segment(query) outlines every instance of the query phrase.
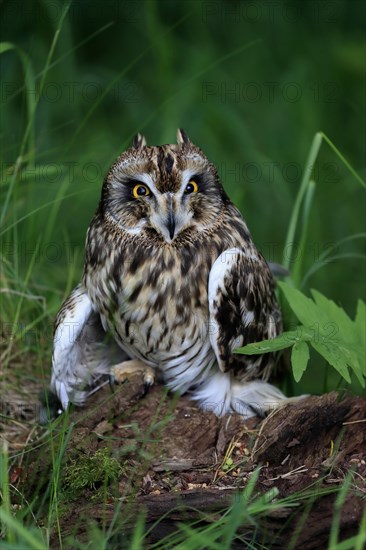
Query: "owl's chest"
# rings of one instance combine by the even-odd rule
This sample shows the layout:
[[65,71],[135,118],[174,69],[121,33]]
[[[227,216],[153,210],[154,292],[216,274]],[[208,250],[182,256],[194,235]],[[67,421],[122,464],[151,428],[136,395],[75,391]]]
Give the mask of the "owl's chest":
[[196,252],[188,250],[181,251],[165,250],[137,251],[133,256],[121,258],[120,264],[113,267],[104,282],[100,280],[95,284],[90,284],[95,295],[99,310],[106,320],[117,341],[128,351],[133,349],[143,357],[161,363],[164,359],[190,348],[193,342],[207,340],[208,320],[208,304],[207,289],[210,264]]
[[[177,331],[181,327],[186,327],[192,324],[194,320],[206,315],[208,308],[207,290],[208,272],[205,268],[198,269],[196,265],[192,265],[190,269],[184,270],[178,261],[173,261],[160,264],[152,260],[148,265],[143,266],[135,273],[126,273],[123,282],[119,304],[119,309],[121,316],[137,323],[146,323],[154,328],[159,325],[160,329],[170,328]],[[194,257],[191,262],[195,262]]]

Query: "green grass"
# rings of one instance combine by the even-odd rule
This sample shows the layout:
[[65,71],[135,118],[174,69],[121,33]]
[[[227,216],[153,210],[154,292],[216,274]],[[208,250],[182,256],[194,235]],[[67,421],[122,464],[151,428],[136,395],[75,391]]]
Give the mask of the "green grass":
[[[307,294],[315,287],[354,317],[357,300],[365,294],[364,158],[362,134],[365,122],[363,11],[363,2],[338,1],[314,11],[314,3],[303,3],[294,20],[285,16],[288,2],[276,3],[273,14],[259,2],[256,21],[243,3],[206,2],[145,1],[140,9],[135,3],[91,2],[88,10],[82,3],[52,3],[42,0],[27,3],[15,14],[12,1],[3,5],[3,41],[0,47],[0,60],[2,64],[0,229],[1,247],[1,360],[4,391],[19,392],[26,398],[27,389],[47,386],[49,380],[53,321],[61,302],[81,277],[85,233],[98,201],[102,179],[113,160],[127,147],[136,131],[144,131],[150,144],[173,142],[177,127],[183,127],[218,167],[226,190],[244,214],[255,241],[269,261],[282,262],[291,271],[293,284]],[[7,452],[2,453],[2,521],[7,528],[7,548],[47,548],[47,529],[57,521],[59,476],[62,453],[50,446],[55,471],[47,527],[38,526],[31,513],[13,517],[7,481]],[[202,536],[207,548],[228,547],[243,519],[235,506],[217,524],[203,532],[184,525],[173,541],[178,547],[197,548]],[[313,358],[298,385],[290,377],[283,383],[297,394],[329,391],[342,385],[341,377],[320,360]],[[338,507],[334,514],[333,549],[361,548],[364,541],[362,526],[354,541],[338,543]],[[260,507],[285,505],[254,500],[247,514],[255,519]],[[143,518],[136,525],[132,548],[142,548]],[[101,549],[106,542],[103,533],[98,534]],[[356,393],[362,391],[356,380],[351,387]],[[69,426],[64,428],[64,450]],[[34,522],[31,531],[22,526]]]
[[[297,547],[296,541],[311,510],[318,505],[319,499],[337,493],[334,503],[334,515],[330,531],[329,550],[362,549],[366,539],[364,527],[366,518],[364,513],[357,535],[339,542],[341,509],[350,490],[354,477],[354,472],[350,470],[340,488],[332,486],[324,488],[320,486],[322,479],[317,480],[311,487],[283,498],[278,498],[278,489],[274,487],[259,495],[257,484],[261,468],[257,468],[250,477],[244,490],[238,491],[230,507],[219,512],[214,515],[196,510],[197,519],[179,523],[175,532],[148,546],[154,549],[178,548],[184,550],[197,550],[204,548],[209,550],[230,549],[234,543],[240,543],[249,548],[271,548],[271,540],[260,522],[264,517],[281,513],[283,530],[290,524],[294,525],[293,534],[288,545],[289,550]],[[82,470],[89,460],[90,470],[83,470],[82,479],[86,484],[78,477],[79,486],[70,488],[69,483],[71,479],[67,473],[63,481],[64,485],[62,491],[59,480],[55,481],[55,496],[59,501],[58,507],[52,510],[52,500],[49,508],[50,513],[47,519],[39,511],[41,495],[34,495],[31,502],[23,501],[16,511],[10,504],[8,487],[12,488],[7,475],[8,458],[6,448],[0,453],[1,475],[1,487],[3,502],[0,511],[3,538],[2,543],[3,550],[28,549],[38,550],[49,547],[49,535],[51,531],[59,532],[58,547],[86,549],[91,543],[101,549],[118,547],[118,535],[130,526],[131,517],[127,502],[123,506],[123,513],[121,506],[116,506],[113,518],[109,525],[98,526],[92,517],[88,518],[88,542],[82,542],[75,536],[61,537],[59,518],[67,512],[68,503],[73,501],[77,492],[96,483],[107,482],[107,477],[117,475],[118,463],[104,452],[100,462],[96,456],[76,466]],[[143,549],[154,526],[147,528],[145,524],[145,516],[143,512],[137,514],[128,548]],[[96,498],[95,503],[99,503],[111,495],[106,483],[103,489],[95,493]],[[65,438],[73,428],[65,423],[58,432],[60,439]],[[82,514],[89,511],[78,510],[81,524],[85,519]],[[294,524],[295,515],[300,509],[302,512]],[[51,440],[55,435],[58,429],[52,428]],[[108,468],[104,472],[102,466],[108,461]],[[155,524],[165,519],[163,515]],[[73,463],[69,461],[69,468]],[[55,464],[57,470],[59,465]]]

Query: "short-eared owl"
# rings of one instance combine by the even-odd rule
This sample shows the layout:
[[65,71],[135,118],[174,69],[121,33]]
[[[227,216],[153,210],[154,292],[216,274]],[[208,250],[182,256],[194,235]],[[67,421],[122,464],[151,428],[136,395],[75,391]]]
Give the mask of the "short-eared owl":
[[247,343],[275,337],[281,329],[281,317],[274,293],[274,281],[267,263],[254,245],[243,217],[225,193],[214,166],[180,129],[177,144],[149,147],[142,135],[137,135],[132,146],[116,160],[105,179],[98,208],[87,232],[84,273],[81,282],[62,306],[56,321],[51,389],[56,392],[64,408],[71,402],[82,405],[102,376],[110,374],[121,382],[130,372],[141,371],[146,383],[152,383],[157,370],[168,387],[181,393],[187,393],[203,407],[209,408],[220,415],[234,410],[248,418],[280,403],[285,396],[267,381],[273,366],[274,355],[249,356],[236,354],[232,351]]

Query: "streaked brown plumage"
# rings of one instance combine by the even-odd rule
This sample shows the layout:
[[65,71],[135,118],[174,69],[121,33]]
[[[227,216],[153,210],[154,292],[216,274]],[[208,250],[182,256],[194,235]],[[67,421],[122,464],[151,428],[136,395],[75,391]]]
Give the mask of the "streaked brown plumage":
[[[167,386],[182,393],[187,391],[204,406],[208,406],[219,414],[235,410],[248,417],[284,399],[281,392],[266,382],[273,366],[273,356],[269,354],[253,357],[233,353],[234,349],[249,342],[275,337],[281,329],[281,317],[274,293],[274,283],[269,267],[253,243],[247,227],[240,213],[227,196],[219,180],[215,167],[182,131],[178,131],[178,145],[147,147],[144,138],[137,136],[133,146],[120,156],[110,170],[104,182],[100,202],[87,234],[84,272],[82,282],[60,312],[56,331],[52,386],[62,401],[83,402],[87,394],[84,390],[101,374],[108,372],[116,360],[111,357],[112,349],[125,352],[127,357],[160,370]],[[99,324],[113,337],[114,343],[100,344],[101,337],[88,336],[88,346],[84,345],[83,326]],[[63,357],[67,348],[62,336],[64,320],[74,319],[80,329],[69,345],[68,352],[73,358],[65,362]],[[73,301],[80,304],[77,315],[71,311]],[[101,355],[95,360],[97,347]]]

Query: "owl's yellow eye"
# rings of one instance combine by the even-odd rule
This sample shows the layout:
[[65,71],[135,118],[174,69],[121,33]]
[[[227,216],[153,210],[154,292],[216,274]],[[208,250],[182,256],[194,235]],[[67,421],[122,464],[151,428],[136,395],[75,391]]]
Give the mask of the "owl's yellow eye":
[[188,194],[195,193],[198,191],[198,187],[197,183],[193,180],[190,180],[190,181],[187,185],[185,189],[185,194]]
[[132,192],[134,198],[138,198],[144,196],[146,196],[150,194],[150,189],[145,185],[141,184],[137,184],[133,187]]

